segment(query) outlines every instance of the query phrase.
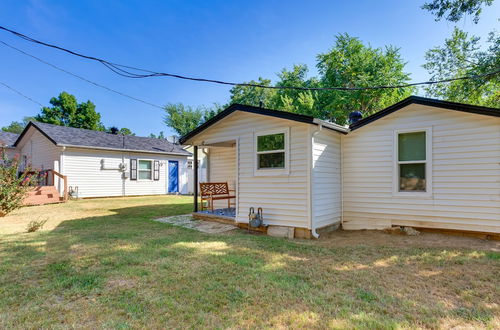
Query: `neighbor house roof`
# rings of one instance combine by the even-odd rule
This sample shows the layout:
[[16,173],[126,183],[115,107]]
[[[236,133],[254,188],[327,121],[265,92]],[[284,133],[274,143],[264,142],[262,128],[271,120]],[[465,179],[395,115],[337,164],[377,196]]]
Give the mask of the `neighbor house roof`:
[[290,120],[309,124],[320,125],[326,128],[331,129],[346,134],[347,130],[346,128],[336,124],[309,116],[290,112],[270,109],[240,104],[233,104],[212,118],[185,135],[180,139],[180,143],[184,143],[190,139],[229,115],[236,111],[252,113],[267,116]]
[[53,143],[58,146],[87,148],[94,149],[113,150],[124,151],[122,150],[141,152],[170,154],[189,155],[192,154],[183,149],[180,145],[174,144],[164,139],[151,138],[134,136],[127,136],[112,134],[104,132],[49,124],[37,122],[30,122],[17,139],[14,144],[16,147],[31,126],[39,131]]
[[0,146],[7,147],[12,147],[15,145],[14,144],[20,135],[15,133],[7,132],[0,131]]
[[430,106],[445,109],[464,112],[491,116],[500,117],[500,109],[496,108],[492,108],[467,104],[445,101],[434,99],[415,96],[411,96],[395,104],[373,114],[360,120],[355,123],[350,125],[350,130],[354,130],[366,125],[386,116],[411,104],[416,104]]

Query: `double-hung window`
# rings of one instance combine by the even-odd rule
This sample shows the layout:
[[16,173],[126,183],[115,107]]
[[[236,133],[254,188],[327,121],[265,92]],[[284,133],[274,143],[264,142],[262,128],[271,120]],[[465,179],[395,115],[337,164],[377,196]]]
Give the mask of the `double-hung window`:
[[397,145],[396,152],[397,192],[424,192],[430,193],[430,180],[431,172],[429,147],[431,135],[429,130],[420,130],[418,131],[397,132],[395,137]]
[[152,161],[150,160],[139,160],[138,163],[138,176],[139,180],[151,180],[152,178]]
[[288,159],[288,144],[287,140],[288,136],[288,130],[280,130],[282,131],[268,132],[258,132],[255,134],[256,156],[256,171],[261,174],[266,172],[270,173],[283,172],[288,169],[287,163]]

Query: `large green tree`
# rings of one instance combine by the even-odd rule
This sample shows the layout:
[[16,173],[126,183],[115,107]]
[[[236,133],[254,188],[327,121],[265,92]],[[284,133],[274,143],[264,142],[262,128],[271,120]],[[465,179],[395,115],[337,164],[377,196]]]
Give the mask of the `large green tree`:
[[[319,54],[317,58],[318,77],[307,78],[308,71],[306,65],[295,65],[291,70],[283,69],[278,75],[278,81],[273,85],[270,80],[261,78],[257,82],[253,81],[249,83],[258,83],[268,86],[289,87],[366,87],[384,85],[398,85],[407,83],[410,79],[409,74],[404,72],[405,63],[402,59],[398,48],[391,46],[383,48],[374,48],[361,42],[358,38],[352,37],[347,34],[341,34],[336,36],[335,44],[328,52]],[[360,110],[366,115],[377,111],[410,95],[416,89],[410,88],[346,91],[319,91],[288,89],[264,89],[256,87],[240,86],[232,88],[230,103],[240,103],[258,106],[262,102],[264,106],[313,116],[334,121],[340,124],[345,124],[349,113],[354,110]]]
[[[331,50],[317,56],[318,63],[317,67],[320,74],[321,85],[325,87],[365,87],[395,85],[409,83],[410,75],[404,72],[405,63],[402,58],[398,48],[389,45],[384,48],[374,48],[361,42],[358,38],[352,37],[347,34],[341,34],[336,37],[335,44]],[[412,94],[414,88],[399,88],[397,89],[384,89],[345,91],[336,91],[320,92],[318,105],[322,118],[332,120],[340,124],[344,124],[350,111],[358,110],[367,115],[380,110]]]
[[[230,103],[233,104],[237,103],[242,104],[257,106],[262,105],[266,107],[273,107],[273,98],[275,97],[276,91],[272,89],[262,88],[258,88],[250,86],[234,86],[230,91]],[[264,86],[272,86],[272,80],[266,79],[259,77],[257,81],[253,80],[249,81],[248,84],[256,84]]]
[[443,16],[447,20],[453,22],[457,22],[461,20],[464,16],[468,15],[472,15],[474,23],[478,23],[480,15],[484,6],[491,6],[494,0],[433,0],[433,1],[425,3],[422,8],[429,11],[435,15],[438,22]]
[[101,122],[101,116],[95,109],[95,105],[90,101],[78,103],[76,97],[66,92],[61,92],[58,97],[53,97],[50,101],[51,107],[42,107],[40,114],[34,118],[38,121],[62,126],[66,126],[101,131],[105,129],[104,125]]
[[[431,75],[431,80],[437,80],[469,76],[483,75],[497,70],[500,66],[500,36],[494,32],[490,33],[485,47],[481,48],[480,38],[469,34],[455,27],[451,37],[445,40],[444,45],[433,48],[426,52],[426,62],[423,66]],[[452,101],[495,107],[500,107],[500,82],[498,74],[479,78],[452,81],[454,82],[431,85],[425,88],[427,95]]]

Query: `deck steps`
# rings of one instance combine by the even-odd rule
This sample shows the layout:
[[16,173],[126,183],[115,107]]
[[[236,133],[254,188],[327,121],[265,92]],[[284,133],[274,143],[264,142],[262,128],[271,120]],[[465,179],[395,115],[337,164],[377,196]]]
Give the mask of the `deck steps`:
[[33,188],[33,189],[29,191],[27,196],[23,202],[24,205],[41,205],[53,203],[58,203],[63,202],[63,199],[58,191],[55,186],[38,186]]

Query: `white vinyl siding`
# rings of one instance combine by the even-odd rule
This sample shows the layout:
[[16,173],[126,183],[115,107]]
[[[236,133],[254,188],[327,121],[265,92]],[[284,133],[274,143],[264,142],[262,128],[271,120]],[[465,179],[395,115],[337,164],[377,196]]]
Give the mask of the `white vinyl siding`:
[[34,168],[40,170],[55,169],[53,170],[59,171],[59,166],[58,166],[61,150],[61,149],[55,145],[35,128],[31,127],[23,138],[19,147],[21,157],[27,156],[28,162]]
[[[168,160],[174,160],[179,161],[179,189],[180,193],[187,193],[187,182],[186,157],[142,153],[138,153],[107,151],[77,148],[67,148],[64,152],[64,174],[68,176],[68,185],[74,187],[78,187],[80,197],[134,196],[135,195],[145,195],[166,194],[168,186]],[[122,162],[127,165],[127,174],[130,170],[130,159],[160,161],[159,180],[146,179],[142,180],[132,180],[122,177],[122,172],[117,169]],[[105,168],[101,168],[101,159],[104,159]]]
[[[308,170],[311,157],[308,153],[310,141],[309,125],[288,120],[237,111],[195,137],[194,144],[202,145],[204,140],[207,145],[212,141],[231,141],[237,139],[238,151],[237,155],[239,176],[238,181],[238,212],[236,222],[248,222],[248,212],[250,207],[263,207],[264,221],[268,224],[272,224],[308,228],[310,224],[308,187],[310,175]],[[288,126],[290,147],[289,158],[289,175],[256,176],[254,172],[255,166],[255,156],[254,135],[260,131],[267,131],[280,130]],[[214,164],[209,164],[209,168],[213,168]],[[214,180],[210,177],[210,181]]]
[[[418,105],[411,105],[407,107],[356,130],[343,137],[343,198],[344,202],[343,225],[344,229],[380,229],[395,225],[491,232],[500,233],[500,118]],[[408,197],[393,194],[394,130],[418,129],[422,127],[432,128],[432,194],[420,197],[414,194]]]
[[341,142],[340,133],[335,132],[323,128],[320,132],[314,135],[312,153],[312,197],[313,227],[320,228],[340,222],[341,218],[341,151],[340,153]]

